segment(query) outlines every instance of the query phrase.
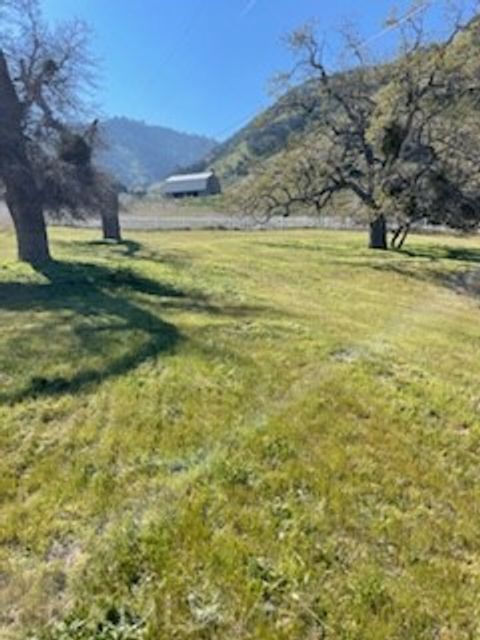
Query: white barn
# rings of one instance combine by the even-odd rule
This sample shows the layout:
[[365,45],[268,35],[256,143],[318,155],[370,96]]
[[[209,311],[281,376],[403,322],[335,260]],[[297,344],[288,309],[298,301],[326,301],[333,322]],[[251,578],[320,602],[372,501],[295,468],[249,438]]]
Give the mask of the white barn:
[[163,185],[163,193],[168,196],[177,198],[184,197],[195,197],[209,195],[215,195],[221,193],[221,186],[219,180],[213,171],[181,175],[173,175],[166,179]]

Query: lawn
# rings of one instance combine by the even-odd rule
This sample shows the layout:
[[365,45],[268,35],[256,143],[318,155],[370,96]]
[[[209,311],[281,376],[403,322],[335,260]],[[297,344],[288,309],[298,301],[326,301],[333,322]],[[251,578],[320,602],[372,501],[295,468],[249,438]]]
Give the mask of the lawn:
[[32,637],[60,640],[212,639],[305,640],[472,640],[480,637],[480,279],[480,239],[413,236],[404,254],[367,251],[365,234],[317,231],[237,233],[135,233],[127,243],[115,247],[95,242],[97,232],[54,229],[51,238],[57,264],[37,272],[14,261],[12,234],[0,231],[0,636],[9,640]]

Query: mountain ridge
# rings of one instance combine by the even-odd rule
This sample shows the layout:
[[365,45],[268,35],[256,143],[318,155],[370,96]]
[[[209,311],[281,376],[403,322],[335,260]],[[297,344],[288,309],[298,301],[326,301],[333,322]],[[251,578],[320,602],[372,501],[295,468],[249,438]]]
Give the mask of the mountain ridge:
[[217,141],[205,136],[178,131],[171,128],[152,124],[122,116],[115,116],[102,122],[100,129],[102,148],[97,151],[96,158],[99,165],[110,173],[127,188],[149,185],[163,179],[176,170],[199,161],[208,155],[218,145]]

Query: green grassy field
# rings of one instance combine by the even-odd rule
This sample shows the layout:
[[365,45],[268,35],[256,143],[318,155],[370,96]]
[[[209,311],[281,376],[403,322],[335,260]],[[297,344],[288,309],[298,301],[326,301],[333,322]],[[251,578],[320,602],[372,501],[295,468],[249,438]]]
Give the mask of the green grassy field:
[[472,640],[480,637],[480,276],[480,240],[412,237],[405,254],[368,252],[364,234],[335,232],[181,233],[136,234],[120,247],[95,243],[95,232],[55,230],[51,231],[57,264],[38,273],[14,261],[12,235],[0,231],[0,602],[0,638],[97,639],[225,639]]

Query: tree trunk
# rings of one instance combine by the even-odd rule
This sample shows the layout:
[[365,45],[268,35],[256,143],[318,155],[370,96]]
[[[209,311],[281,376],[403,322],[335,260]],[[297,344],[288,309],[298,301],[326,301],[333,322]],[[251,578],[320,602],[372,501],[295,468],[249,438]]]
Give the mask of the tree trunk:
[[385,217],[382,213],[370,223],[370,241],[369,245],[371,249],[378,249],[385,250],[388,248],[387,241],[387,226]]
[[17,241],[19,259],[34,265],[40,264],[50,259],[47,234],[41,193],[36,183],[33,168],[27,153],[27,146],[22,124],[23,109],[10,76],[4,55],[0,50],[0,176],[6,187],[6,202],[13,220]]
[[103,238],[106,240],[112,240],[118,242],[122,241],[119,214],[119,197],[117,192],[112,188],[111,194],[109,193],[104,206],[102,208],[101,214],[103,234]]
[[3,176],[6,187],[6,202],[13,220],[16,236],[19,259],[34,265],[42,264],[50,260],[47,232],[41,199],[33,177],[21,172],[16,176],[10,171],[8,176]]
[[397,241],[401,234],[403,230],[403,226],[401,225],[400,225],[393,234],[392,237],[390,244],[391,249],[396,249],[396,247]]
[[405,225],[401,225],[396,231],[393,236],[391,242],[391,249],[401,250],[405,242],[410,230],[410,223],[406,223]]
[[403,229],[403,233],[397,245],[397,249],[400,250],[402,249],[410,230],[410,225],[408,222]]

